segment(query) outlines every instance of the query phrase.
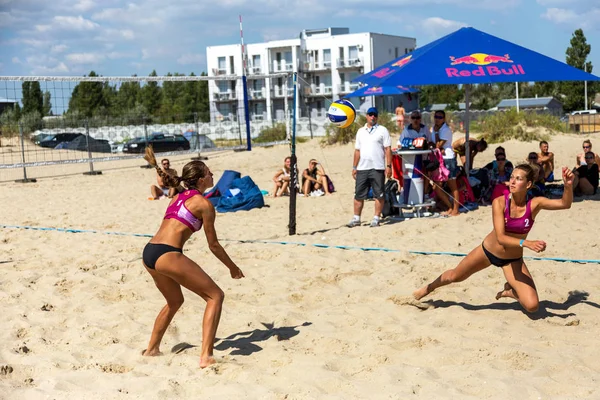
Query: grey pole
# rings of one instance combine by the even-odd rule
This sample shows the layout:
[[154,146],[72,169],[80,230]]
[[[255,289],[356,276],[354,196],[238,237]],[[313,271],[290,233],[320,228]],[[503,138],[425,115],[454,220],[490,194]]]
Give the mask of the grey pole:
[[23,167],[23,174],[24,178],[22,179],[16,180],[15,182],[19,183],[23,183],[36,182],[36,179],[32,178],[28,178],[27,175],[25,164],[24,142],[24,138],[23,127],[21,123],[19,125],[20,139],[21,147],[21,151]]
[[85,175],[100,175],[103,173],[100,171],[95,171],[94,169],[92,155],[90,146],[89,135],[89,123],[87,119],[85,120],[86,138],[86,142],[88,153],[88,157],[90,169],[90,171],[82,173]]
[[197,141],[196,144],[196,150],[198,150],[198,154],[196,157],[192,157],[192,160],[208,160],[208,157],[202,156],[201,157],[201,152],[203,147],[201,143],[200,142],[200,136],[199,125],[198,114],[196,111],[194,114],[194,118]]

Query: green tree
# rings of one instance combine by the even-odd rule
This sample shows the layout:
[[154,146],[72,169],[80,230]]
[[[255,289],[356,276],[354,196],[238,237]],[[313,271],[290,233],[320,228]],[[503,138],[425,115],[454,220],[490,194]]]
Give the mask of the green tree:
[[424,109],[433,104],[456,104],[463,101],[464,91],[456,85],[429,85],[421,87],[421,93],[419,98],[420,104],[420,108]]
[[49,91],[45,91],[43,95],[43,99],[42,116],[48,116],[53,115],[52,110],[51,95]]
[[[591,51],[591,45],[589,45],[582,29],[578,29],[573,32],[570,42],[570,46],[566,51],[566,63],[576,68],[584,70],[591,73],[593,69],[593,65],[587,58]],[[573,81],[563,82],[560,84],[562,94],[564,95],[563,104],[564,111],[572,111],[584,108],[585,103],[584,94],[584,82]],[[596,89],[594,85],[588,85],[588,94],[592,99]]]
[[34,82],[27,81],[22,83],[22,93],[23,113],[30,113],[36,110],[39,114],[43,114],[43,95],[40,86],[39,82],[36,81]]
[[[141,101],[145,108],[151,116],[157,115],[161,105],[162,92],[160,87],[156,81],[149,81],[142,87],[141,92]],[[149,76],[157,76],[155,69]]]
[[[100,110],[106,110],[107,103],[103,96],[104,86],[103,82],[81,82],[74,87],[69,104],[69,112],[76,112],[85,117],[91,117],[95,115],[100,114]],[[94,77],[98,76],[94,71],[90,71],[89,77]]]
[[141,87],[139,81],[132,81],[130,82],[123,82],[120,86],[116,95],[115,104],[114,115],[125,115],[130,113],[134,111],[138,105],[141,105]]

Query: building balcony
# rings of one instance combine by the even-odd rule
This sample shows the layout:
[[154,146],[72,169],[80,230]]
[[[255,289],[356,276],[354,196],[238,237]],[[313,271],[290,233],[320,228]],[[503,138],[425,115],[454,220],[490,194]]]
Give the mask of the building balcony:
[[285,97],[284,94],[285,92],[287,95],[287,97],[289,97],[293,96],[293,88],[287,88],[287,90],[283,87],[275,87],[273,90],[273,96],[276,98],[280,98]]
[[275,61],[271,64],[270,69],[270,73],[285,72],[292,72],[294,68],[293,67],[293,63],[286,63],[285,61],[277,62]]
[[214,76],[227,75],[227,73],[226,69],[222,69],[214,68],[212,70]]
[[232,92],[216,92],[218,93],[213,93],[213,99],[216,101],[231,101],[236,100],[236,93]]
[[337,62],[337,67],[338,69],[343,68],[355,68],[364,67],[362,58],[353,58],[351,59],[338,59]]
[[331,70],[332,65],[331,61],[325,61],[320,63],[316,62],[305,62],[304,65],[304,70],[307,71],[322,71]]
[[259,65],[258,67],[249,66],[248,69],[248,74],[253,75],[257,75],[262,74],[262,69]]
[[332,94],[332,86],[316,85],[311,85],[307,87],[305,87],[304,92],[306,96],[328,95]]
[[261,100],[265,99],[265,95],[264,90],[260,89],[256,90],[257,89],[251,89],[253,90],[249,90],[249,96],[251,100]]
[[358,83],[354,83],[346,82],[338,86],[338,92],[341,93],[349,93],[354,92],[354,91],[359,89],[359,87],[360,87]]

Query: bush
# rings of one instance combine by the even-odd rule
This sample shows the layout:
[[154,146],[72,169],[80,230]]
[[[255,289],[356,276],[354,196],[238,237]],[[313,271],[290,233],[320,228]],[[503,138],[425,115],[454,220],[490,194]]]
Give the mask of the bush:
[[521,141],[535,141],[548,140],[548,135],[543,133],[540,129],[537,130],[532,128],[546,128],[553,132],[560,132],[564,131],[564,124],[562,124],[558,117],[547,114],[540,114],[533,112],[518,112],[513,108],[505,112],[498,112],[492,115],[489,115],[477,121],[472,121],[471,126],[472,130],[483,132],[484,136],[488,143],[501,143],[511,139],[515,139]]
[[[366,115],[359,114],[352,125],[346,128],[339,128],[333,124],[329,124],[325,127],[326,131],[326,135],[321,142],[323,145],[346,144],[354,141],[356,136],[358,129],[366,124]],[[379,113],[378,124],[386,127],[391,134],[395,134],[400,133],[394,114],[388,113]]]
[[283,141],[287,139],[286,134],[286,123],[277,123],[271,127],[263,128],[255,139],[253,139],[253,142],[260,143],[266,143],[279,141]]

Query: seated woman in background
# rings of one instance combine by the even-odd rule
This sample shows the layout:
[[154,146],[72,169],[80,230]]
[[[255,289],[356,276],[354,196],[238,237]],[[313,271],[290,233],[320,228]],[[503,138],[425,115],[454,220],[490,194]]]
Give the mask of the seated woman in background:
[[285,194],[289,195],[290,173],[291,157],[286,157],[284,161],[284,167],[278,170],[274,176],[273,180],[275,184],[273,191],[273,197],[279,197]]
[[498,146],[495,150],[495,161],[491,162],[484,166],[487,171],[488,169],[490,186],[487,195],[483,195],[487,198],[485,199],[493,201],[496,198],[501,196],[509,192],[508,186],[508,182],[514,168],[512,163],[506,159],[506,155],[505,150],[502,146]]
[[529,192],[529,195],[536,197],[537,196],[543,196],[545,188],[545,180],[544,171],[542,165],[538,161],[538,154],[535,152],[529,152],[526,162],[533,168],[535,175],[534,183]]
[[[474,164],[473,160],[477,154],[486,150],[488,145],[484,138],[478,140],[470,139],[469,142],[470,164],[469,166],[471,170]],[[452,147],[454,151],[460,158],[461,163],[464,167],[466,160],[466,138],[462,138],[457,140],[452,143]]]
[[573,186],[574,194],[578,196],[587,195],[592,195],[596,194],[599,182],[599,168],[595,161],[596,154],[590,151],[585,154],[586,165],[581,166],[574,171],[575,176]]
[[[592,152],[592,145],[591,140],[588,139],[584,140],[582,145],[583,151],[583,153],[578,154],[577,157],[576,162],[576,166],[583,166],[587,165],[587,161],[586,161],[585,157],[587,153]],[[596,153],[594,157],[594,162],[599,165],[600,165],[600,156]]]
[[314,191],[319,195],[330,194],[328,178],[321,164],[314,159],[309,160],[309,167],[303,171],[302,178],[302,191],[304,196],[308,196]]

